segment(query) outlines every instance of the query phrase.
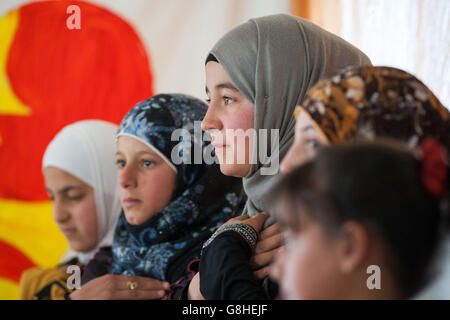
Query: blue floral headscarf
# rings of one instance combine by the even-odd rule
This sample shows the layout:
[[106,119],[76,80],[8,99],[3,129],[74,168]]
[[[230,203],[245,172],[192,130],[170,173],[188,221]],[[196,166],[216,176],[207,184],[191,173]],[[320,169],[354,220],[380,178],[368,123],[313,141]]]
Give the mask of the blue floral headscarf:
[[[210,145],[203,138],[195,135],[194,121],[200,121],[208,107],[201,101],[195,98],[179,94],[160,94],[139,103],[131,109],[122,121],[117,133],[117,137],[127,135],[139,140],[161,156],[177,174],[173,195],[168,206],[144,223],[136,226],[128,223],[123,212],[119,218],[112,246],[113,262],[110,273],[117,274],[145,276],[164,281],[174,282],[183,276],[189,262],[200,257],[202,245],[220,225],[239,213],[243,207],[245,199],[241,199],[242,191],[242,180],[221,174],[218,164],[194,164],[194,151],[199,148],[202,152]],[[185,134],[172,141],[172,132],[176,129],[184,129]],[[173,150],[183,161],[172,162]],[[190,144],[190,148],[185,147]]]

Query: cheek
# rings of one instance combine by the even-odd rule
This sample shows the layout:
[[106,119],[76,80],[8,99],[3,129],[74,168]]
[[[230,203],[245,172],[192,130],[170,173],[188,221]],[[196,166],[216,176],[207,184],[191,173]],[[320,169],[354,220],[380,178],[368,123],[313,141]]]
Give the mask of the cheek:
[[234,106],[236,107],[229,108],[228,112],[222,116],[222,121],[225,129],[234,129],[232,130],[241,129],[246,130],[254,127],[254,108],[253,104],[249,103],[244,103]]
[[324,297],[328,288],[328,283],[330,275],[330,271],[327,266],[327,259],[330,259],[330,254],[327,248],[322,245],[319,239],[313,237],[313,235],[306,235],[297,240],[286,262],[285,274],[283,284],[287,295],[289,299],[320,299]]
[[[226,141],[230,146],[227,153],[227,158],[233,161],[233,163],[237,163],[241,164],[250,162],[251,151],[253,146],[254,110],[254,106],[251,104],[245,104],[231,110],[228,118],[224,123],[224,128],[230,131],[225,130]],[[235,110],[239,109],[239,111]]]
[[150,206],[152,211],[159,211],[163,209],[169,202],[171,198],[174,188],[175,180],[176,176],[174,172],[170,168],[165,170],[160,170],[149,173],[142,178],[141,183],[140,193],[148,206]]
[[284,158],[281,163],[280,169],[283,174],[287,174],[295,168],[307,161],[305,157],[302,146],[301,148],[301,144],[299,141],[295,140],[288,152]]
[[305,284],[304,280],[305,276],[309,273],[309,268],[311,267],[311,263],[308,256],[308,249],[301,241],[297,241],[292,249],[289,250],[289,254],[287,255],[285,261],[285,265],[282,282],[284,293],[287,299],[301,299]]
[[[82,241],[86,248],[93,247],[97,244],[98,240],[98,230],[97,211],[95,203],[95,197],[93,193],[87,197],[74,208],[72,216],[75,222],[77,229],[82,236]],[[85,249],[86,251],[90,249]]]

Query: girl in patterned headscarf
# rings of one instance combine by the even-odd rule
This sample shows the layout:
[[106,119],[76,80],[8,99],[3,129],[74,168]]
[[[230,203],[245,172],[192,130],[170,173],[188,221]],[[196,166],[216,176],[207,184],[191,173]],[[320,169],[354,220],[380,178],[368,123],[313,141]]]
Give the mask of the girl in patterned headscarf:
[[[194,262],[199,259],[202,245],[218,227],[242,210],[245,199],[241,197],[242,184],[239,179],[222,175],[217,164],[207,165],[203,159],[202,154],[207,153],[209,144],[203,139],[200,124],[194,122],[204,116],[207,106],[200,100],[182,94],[160,94],[138,104],[128,112],[122,121],[116,135],[117,146],[116,161],[119,171],[118,175],[119,193],[123,211],[118,221],[112,247],[112,265],[108,266],[110,275],[117,275],[119,289],[116,298],[122,298],[119,291],[127,293],[126,298],[139,297],[141,289],[145,291],[148,285],[142,277],[155,279],[172,284],[173,292],[179,293],[179,288],[185,288],[181,282],[190,280],[195,272]],[[99,276],[95,263],[86,273],[89,279],[83,279],[83,285],[87,287],[91,284],[86,281]],[[92,293],[96,289],[90,285]],[[200,150],[200,157],[196,155]]]
[[[432,137],[441,143],[448,153],[450,149],[450,114],[431,91],[422,82],[412,75],[396,68],[367,66],[347,70],[329,79],[321,81],[310,90],[301,105],[296,108],[295,115],[297,119],[294,142],[281,164],[282,173],[288,173],[314,157],[319,146],[336,144],[342,142],[375,140],[381,138],[392,138],[404,143],[410,148],[414,148],[427,137]],[[436,287],[428,289],[426,297],[448,298],[448,290]],[[444,277],[449,277],[449,273],[441,266],[436,267],[445,271]],[[448,260],[449,255],[447,250],[446,256],[439,256]],[[450,238],[444,242],[449,247]],[[439,278],[435,283],[439,284]]]
[[[189,262],[199,257],[201,246],[213,231],[236,213],[241,187],[239,179],[222,176],[217,165],[194,164],[194,150],[199,143],[202,150],[208,146],[203,139],[194,139],[194,121],[200,119],[206,113],[206,105],[197,99],[181,95],[158,95],[135,106],[124,118],[117,132],[117,162],[119,169],[119,192],[124,212],[119,219],[113,243],[113,262],[111,273],[118,274],[146,276],[173,283],[183,276]],[[191,148],[181,150],[192,154],[183,154],[185,160],[179,164],[174,163],[171,151],[179,147],[179,141],[170,139],[174,129],[185,129],[191,133]]]
[[425,136],[432,136],[449,150],[450,146],[450,114],[431,91],[422,82],[412,75],[406,72],[395,68],[366,66],[346,70],[331,78],[319,82],[310,90],[300,106],[296,107],[295,111],[296,123],[294,143],[283,160],[280,168],[283,173],[287,173],[295,167],[312,158],[319,146],[357,140],[373,140],[380,137],[393,138],[402,141],[412,148],[422,141]]

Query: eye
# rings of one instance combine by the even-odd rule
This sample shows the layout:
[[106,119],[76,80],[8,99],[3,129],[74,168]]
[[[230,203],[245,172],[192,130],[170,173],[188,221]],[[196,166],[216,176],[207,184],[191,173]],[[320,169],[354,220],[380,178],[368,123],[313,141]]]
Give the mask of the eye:
[[78,195],[72,195],[68,196],[68,199],[71,201],[78,201],[83,199],[84,198],[84,194],[80,194]]
[[126,161],[120,160],[116,160],[116,165],[119,169],[124,167],[126,163],[124,162]]
[[308,144],[311,148],[316,149],[319,145],[317,141],[315,140],[308,140]]
[[155,162],[150,160],[144,160],[143,159],[142,164],[145,168],[153,167],[155,164]]
[[235,101],[234,99],[230,97],[224,96],[223,99],[225,105],[228,105]]

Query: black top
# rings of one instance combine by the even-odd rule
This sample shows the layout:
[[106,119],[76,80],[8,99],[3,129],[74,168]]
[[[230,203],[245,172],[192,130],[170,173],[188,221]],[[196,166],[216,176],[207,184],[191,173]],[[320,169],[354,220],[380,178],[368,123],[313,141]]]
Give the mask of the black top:
[[272,282],[268,279],[261,281],[256,279],[250,266],[249,261],[253,253],[252,247],[246,239],[240,234],[232,230],[228,230],[219,234],[203,249],[200,262],[200,290],[205,299],[211,300],[259,300],[270,299],[276,296],[277,292],[277,285]]

